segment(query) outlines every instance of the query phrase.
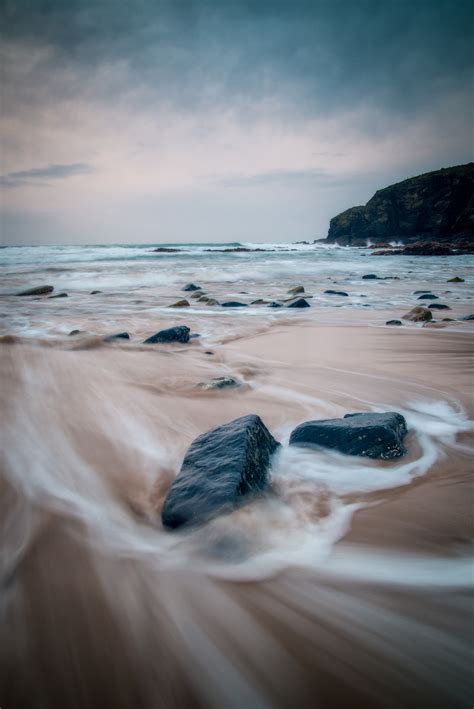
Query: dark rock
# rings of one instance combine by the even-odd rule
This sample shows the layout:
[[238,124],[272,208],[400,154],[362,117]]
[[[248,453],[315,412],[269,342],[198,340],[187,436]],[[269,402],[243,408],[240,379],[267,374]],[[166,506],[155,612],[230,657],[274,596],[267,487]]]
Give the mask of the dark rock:
[[394,412],[387,413],[370,413],[348,414],[342,419],[336,419],[306,422],[295,428],[290,437],[290,445],[296,445],[308,447],[315,446],[334,449],[346,454],[386,459],[398,457],[404,454],[406,450],[403,444],[403,439],[407,432],[406,422],[403,416]]
[[208,297],[204,298],[206,299],[200,299],[199,303],[200,302],[204,302],[207,305],[212,306],[219,305],[219,303],[216,299]]
[[180,249],[173,248],[169,247],[159,247],[154,249],[153,248],[152,252],[161,253],[175,253],[180,251]]
[[259,305],[268,304],[269,301],[267,301],[263,299],[260,298],[253,301],[251,301],[250,305]]
[[470,315],[463,316],[460,318],[458,319],[464,321],[469,321],[474,320],[474,314],[468,314]]
[[273,301],[266,307],[273,308],[279,308],[283,307],[283,304],[275,301]]
[[402,317],[403,319],[418,322],[428,321],[432,319],[432,314],[430,310],[422,306],[416,306]]
[[291,295],[295,295],[306,292],[303,286],[296,286],[286,291]]
[[457,276],[447,280],[448,283],[458,283],[465,282],[465,279],[462,278]]
[[427,306],[432,310],[449,310],[451,309],[448,305],[440,303],[434,303]]
[[210,351],[205,351],[205,354],[208,355],[214,355],[214,352]]
[[184,286],[182,290],[185,291],[190,291],[188,292],[202,290],[201,287],[194,285],[196,284],[190,283],[185,286]]
[[372,280],[379,279],[379,277],[375,274],[367,274],[362,276],[362,279],[367,280]]
[[45,295],[54,291],[54,287],[49,285],[44,285],[25,290],[18,293],[17,292],[17,296],[30,296]]
[[190,306],[189,302],[186,299],[182,299],[172,304],[170,307],[188,307]]
[[190,338],[190,328],[186,326],[177,326],[160,331],[146,340],[145,339],[144,344],[166,343],[175,342],[187,343]]
[[310,305],[304,298],[300,298],[290,303],[287,307],[290,308],[305,308],[310,307]]
[[402,326],[403,322],[402,324],[401,320],[393,319],[392,320],[386,321],[386,323],[384,324],[391,326]]
[[411,242],[449,242],[459,244],[472,238],[474,231],[473,207],[472,196],[474,185],[474,162],[420,175],[377,191],[365,206],[359,206],[351,208],[331,219],[327,242],[353,246],[364,245],[369,241],[384,242],[396,241]]
[[342,296],[348,296],[348,293],[346,292],[329,289],[329,290],[324,291],[325,294],[335,295]]
[[68,297],[68,294],[65,292],[61,292],[63,293],[55,294],[57,295],[48,296],[48,299],[63,298]]
[[418,300],[437,300],[438,298],[439,297],[431,293],[426,293],[424,294],[419,296]]
[[264,490],[268,482],[268,471],[271,456],[280,446],[257,415],[247,415],[202,434],[192,443],[185,456],[180,472],[172,484],[162,509],[162,520],[165,527],[175,528],[185,525],[204,523],[211,518],[230,510],[249,499],[250,494]]
[[199,388],[206,391],[231,387],[238,387],[242,385],[242,382],[232,377],[228,376],[220,376],[212,379],[198,384]]
[[205,296],[205,292],[203,290],[199,289],[198,291],[192,293],[189,297],[192,299],[199,299],[204,296]]
[[423,294],[427,294],[432,292],[428,290],[417,290],[413,292],[414,295]]
[[103,292],[99,290],[95,290],[93,291],[89,294],[93,295],[102,293]]
[[239,307],[248,307],[247,304],[235,301],[229,301],[221,304],[223,308],[224,307],[234,308]]
[[75,330],[70,331],[68,335],[69,336],[74,336],[83,332],[78,329],[73,329]]
[[110,335],[105,337],[103,341],[110,342],[119,339],[129,340],[130,336],[128,332],[121,332],[119,333]]

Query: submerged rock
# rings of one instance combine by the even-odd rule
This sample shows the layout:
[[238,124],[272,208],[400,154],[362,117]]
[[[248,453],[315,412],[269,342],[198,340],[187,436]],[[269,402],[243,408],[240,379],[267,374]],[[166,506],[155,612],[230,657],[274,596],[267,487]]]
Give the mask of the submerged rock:
[[177,326],[175,327],[169,328],[158,332],[144,341],[144,344],[167,343],[176,342],[187,343],[190,338],[190,328],[186,326]]
[[296,286],[286,291],[291,295],[295,295],[306,292],[303,286]]
[[391,319],[393,320],[386,321],[386,323],[384,324],[391,326],[402,326],[402,324],[401,320],[395,319]]
[[179,252],[179,249],[175,248],[167,247],[159,247],[151,250],[152,252],[161,253],[174,253]]
[[237,301],[229,301],[221,304],[223,308],[224,307],[230,307],[234,308],[239,307],[248,307],[247,304],[242,303]]
[[306,422],[295,428],[290,437],[290,445],[297,445],[307,447],[315,446],[334,449],[342,453],[373,458],[390,459],[404,455],[406,450],[403,444],[403,440],[407,432],[406,422],[402,415],[394,412],[386,413],[366,413],[348,414],[342,419],[336,419]]
[[90,291],[90,295],[93,295],[102,293],[103,292],[99,290],[95,290],[91,292]]
[[459,319],[463,321],[469,321],[474,320],[474,314],[468,314],[470,315],[463,316],[460,318]]
[[304,298],[300,298],[290,303],[287,307],[290,308],[305,308],[310,307],[310,305]]
[[68,333],[68,336],[74,336],[81,333],[82,331],[78,329],[74,329]]
[[438,298],[439,297],[431,293],[426,293],[424,294],[419,296],[418,300],[437,300]]
[[415,295],[431,293],[431,291],[427,290],[417,290],[412,293]]
[[273,301],[266,307],[273,308],[279,308],[283,307],[283,304],[275,301]]
[[192,293],[189,297],[193,299],[199,299],[204,296],[205,296],[205,292],[200,289],[197,291]]
[[326,293],[324,294],[343,296],[348,296],[348,293],[343,291],[338,291],[330,289],[323,292]]
[[430,310],[422,306],[416,306],[402,317],[402,319],[411,321],[418,322],[428,321],[432,319],[432,314]]
[[61,293],[49,296],[48,295],[48,299],[52,299],[68,297],[68,294],[65,292],[61,292]]
[[172,304],[170,307],[188,307],[190,306],[189,302],[186,299],[182,299]]
[[440,303],[432,303],[434,304],[430,304],[428,307],[433,310],[451,310],[450,306]]
[[364,280],[372,280],[379,279],[379,277],[375,274],[366,274],[362,276],[363,281]]
[[268,301],[260,298],[253,301],[251,301],[250,305],[260,305],[267,304],[270,302]]
[[197,386],[201,389],[206,391],[225,388],[230,387],[239,387],[243,383],[233,377],[227,376],[220,376],[207,381],[199,383]]
[[185,525],[204,523],[211,518],[229,511],[249,498],[249,494],[264,490],[268,482],[268,471],[272,455],[280,445],[273,437],[257,415],[247,415],[204,433],[196,438],[186,453],[180,472],[172,484],[162,509],[162,520],[165,527],[176,528]]
[[206,305],[211,306],[219,305],[219,301],[213,298],[207,298],[203,301],[201,298],[199,302],[204,302]]
[[128,332],[122,332],[114,334],[104,337],[104,341],[109,342],[119,339],[129,340],[130,336]]
[[182,290],[191,292],[192,291],[196,291],[201,290],[201,287],[197,286],[193,283],[188,283],[188,284],[184,286]]
[[458,283],[465,282],[465,279],[462,278],[457,276],[447,280],[448,283]]
[[54,291],[54,287],[50,285],[44,285],[25,290],[18,293],[17,292],[17,296],[28,296],[45,295]]

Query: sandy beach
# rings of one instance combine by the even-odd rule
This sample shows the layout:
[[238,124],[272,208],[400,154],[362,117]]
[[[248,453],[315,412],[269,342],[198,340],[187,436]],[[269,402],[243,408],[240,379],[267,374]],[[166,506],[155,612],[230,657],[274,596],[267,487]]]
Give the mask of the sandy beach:
[[[215,347],[211,356],[202,344],[137,347],[87,336],[40,345],[11,339],[1,345],[5,461],[2,476],[2,514],[5,538],[3,684],[6,706],[186,706],[285,707],[338,706],[343,702],[368,706],[468,706],[472,678],[468,658],[472,635],[469,628],[472,524],[471,438],[472,396],[472,336],[469,331],[283,323],[257,335],[234,338]],[[193,532],[171,534],[160,527],[162,501],[189,445],[199,433],[248,413],[258,413],[284,447],[272,467],[272,493]],[[382,463],[322,452],[296,451],[286,445],[289,432],[301,421],[369,410],[395,410],[405,414],[409,428],[407,457]],[[201,381],[231,373],[243,383],[238,389],[205,392],[196,387]]]

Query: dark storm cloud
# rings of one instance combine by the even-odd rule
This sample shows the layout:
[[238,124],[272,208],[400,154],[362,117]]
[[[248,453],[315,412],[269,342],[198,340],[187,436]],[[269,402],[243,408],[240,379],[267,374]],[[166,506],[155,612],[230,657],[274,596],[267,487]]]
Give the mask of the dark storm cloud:
[[34,168],[27,170],[12,172],[0,176],[0,189],[11,189],[24,186],[39,185],[47,185],[49,180],[59,180],[73,176],[93,173],[93,169],[90,165],[82,163],[74,163],[72,164],[52,164],[47,166]]
[[[257,98],[273,98],[299,112],[321,115],[342,108],[347,110],[362,104],[407,113],[429,104],[435,96],[465,88],[470,79],[473,4],[468,0],[331,0],[224,0],[137,0],[130,2],[78,0],[3,0],[3,37],[26,45],[42,43],[53,48],[50,70],[64,63],[77,71],[86,85],[100,67],[124,61],[122,82],[101,89],[116,93],[138,84],[150,88],[158,97],[194,109],[201,105],[245,105]],[[371,129],[378,128],[375,117]]]

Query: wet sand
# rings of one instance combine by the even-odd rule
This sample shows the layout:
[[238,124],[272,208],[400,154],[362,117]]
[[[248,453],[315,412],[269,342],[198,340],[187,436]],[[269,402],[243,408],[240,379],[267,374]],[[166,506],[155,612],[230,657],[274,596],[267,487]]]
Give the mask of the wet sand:
[[[86,337],[58,340],[45,346],[19,342],[0,345],[4,460],[2,464],[2,676],[0,699],[1,707],[237,707],[421,707],[469,707],[472,703],[470,612],[472,513],[471,449],[472,387],[472,334],[467,331],[322,325],[294,322],[279,323],[259,335],[235,338],[214,347],[211,356],[201,344],[141,347]],[[162,530],[158,512],[189,443],[201,432],[246,413],[258,413],[283,444],[294,426],[304,420],[374,409],[403,411],[409,423],[408,454],[401,462],[375,463],[322,454],[294,453],[286,447],[273,469],[273,493],[193,533],[173,535]],[[244,382],[239,389],[204,392],[195,387],[200,381],[228,373]]]

